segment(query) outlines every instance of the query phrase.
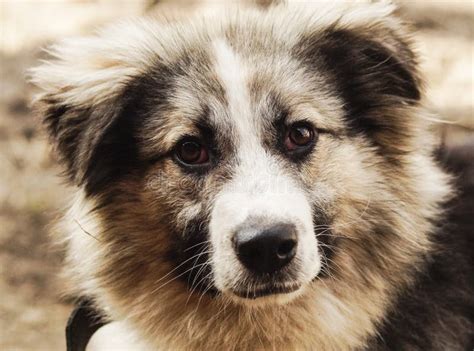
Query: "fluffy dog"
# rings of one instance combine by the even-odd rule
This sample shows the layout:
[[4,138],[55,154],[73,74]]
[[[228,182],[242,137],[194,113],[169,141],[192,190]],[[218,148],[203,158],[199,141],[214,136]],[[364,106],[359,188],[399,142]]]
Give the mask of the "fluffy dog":
[[77,194],[60,230],[67,248],[67,272],[76,295],[89,296],[121,332],[113,334],[112,339],[128,338],[132,349],[210,350],[214,349],[343,350],[366,349],[465,350],[473,340],[473,290],[466,231],[447,226],[449,218],[444,208],[453,195],[450,178],[436,163],[428,113],[424,107],[422,84],[408,31],[389,5],[380,3],[319,3],[302,6],[279,4],[265,10],[248,9],[203,15],[170,23],[150,18],[120,23],[89,37],[65,41],[52,48],[52,60],[33,70],[33,80],[44,92],[37,98],[48,130]]

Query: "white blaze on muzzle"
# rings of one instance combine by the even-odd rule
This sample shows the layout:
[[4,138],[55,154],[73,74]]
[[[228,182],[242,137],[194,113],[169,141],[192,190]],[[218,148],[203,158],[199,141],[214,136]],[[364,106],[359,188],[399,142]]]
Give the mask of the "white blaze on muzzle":
[[230,290],[251,274],[240,259],[235,247],[235,238],[243,229],[249,240],[270,227],[283,225],[294,227],[297,243],[293,260],[293,269],[297,278],[296,284],[304,284],[312,280],[319,271],[320,267],[320,260],[313,226],[311,206],[303,190],[288,176],[281,171],[277,172],[278,166],[261,148],[240,157],[242,162],[237,168],[234,178],[217,196],[211,213],[210,228],[210,238],[213,251],[212,260],[216,287],[223,291]]
[[240,231],[240,239],[247,240],[266,231],[270,237],[269,241],[278,240],[275,230],[280,231],[284,228],[291,230],[291,238],[297,241],[293,248],[291,260],[294,284],[303,285],[311,281],[319,271],[320,265],[317,243],[313,228],[312,213],[310,203],[304,191],[277,160],[263,148],[261,141],[262,132],[261,121],[251,107],[247,84],[250,73],[246,63],[228,44],[225,40],[218,40],[214,45],[216,73],[225,91],[228,104],[228,114],[231,118],[224,122],[233,124],[237,158],[232,180],[216,195],[211,214],[209,231],[212,250],[211,257],[215,286],[222,291],[230,291],[252,280],[252,274],[248,266],[242,264],[242,256],[236,253],[235,242],[236,234]]

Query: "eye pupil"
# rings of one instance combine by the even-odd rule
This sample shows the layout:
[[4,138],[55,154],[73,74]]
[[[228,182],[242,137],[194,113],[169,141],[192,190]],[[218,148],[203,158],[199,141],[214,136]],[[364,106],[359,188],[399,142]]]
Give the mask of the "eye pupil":
[[194,161],[198,159],[201,151],[201,146],[198,144],[194,142],[186,142],[182,144],[181,149],[181,154],[183,158],[183,160],[190,161]]
[[287,150],[291,151],[295,151],[302,148],[306,148],[312,145],[315,139],[315,134],[314,130],[311,126],[303,124],[298,124],[289,127],[287,131],[286,137],[284,142]]
[[301,127],[296,127],[292,128],[289,135],[293,143],[299,146],[303,146],[308,144],[308,143],[312,141],[312,132],[309,128],[299,126]]
[[191,140],[185,140],[179,144],[176,153],[177,157],[185,164],[201,164],[205,163],[209,160],[207,149],[201,144],[197,141]]

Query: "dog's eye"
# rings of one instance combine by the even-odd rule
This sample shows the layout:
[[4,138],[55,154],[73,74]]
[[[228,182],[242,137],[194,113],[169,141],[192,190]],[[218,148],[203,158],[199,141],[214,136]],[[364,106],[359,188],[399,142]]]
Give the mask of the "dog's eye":
[[178,143],[176,150],[176,155],[179,160],[183,163],[189,165],[201,165],[207,163],[209,160],[209,154],[207,148],[198,141],[200,140],[192,139],[186,139]]
[[316,138],[316,133],[313,127],[306,123],[295,123],[288,128],[286,132],[285,137],[284,144],[286,149],[291,152],[296,151],[303,151],[308,149],[313,146]]

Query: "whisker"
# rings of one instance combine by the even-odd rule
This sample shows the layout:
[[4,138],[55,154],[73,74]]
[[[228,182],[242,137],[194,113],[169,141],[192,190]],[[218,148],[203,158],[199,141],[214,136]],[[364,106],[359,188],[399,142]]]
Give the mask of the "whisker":
[[197,244],[193,245],[189,247],[184,250],[183,251],[183,252],[187,252],[187,251],[191,250],[191,249],[196,247],[199,246],[210,243],[210,240],[206,240],[206,241],[201,242]]
[[[196,313],[199,307],[200,303],[202,299],[205,295],[212,287],[212,283],[209,282],[207,288],[201,293],[196,307],[193,313]],[[211,277],[212,273],[208,273],[201,281],[204,279],[209,279]]]
[[[173,281],[184,275],[189,272],[196,267],[193,267],[183,272],[169,280],[164,283],[158,287],[154,289],[153,289],[152,293],[154,293],[161,289],[165,286],[172,282]],[[197,267],[201,267],[199,266],[203,265],[208,263],[203,263],[196,266]]]
[[170,271],[162,277],[155,281],[155,284],[158,283],[177,270],[182,266],[191,260],[198,256],[198,257],[203,254],[210,253],[213,251],[211,250],[210,250],[206,252],[202,252],[192,256],[181,263],[176,267]]
[[196,285],[194,285],[194,284],[196,280],[199,276],[202,271],[210,264],[209,262],[205,262],[205,264],[202,264],[198,272],[197,272],[193,281],[191,284],[191,288],[188,294],[188,297],[185,304],[187,307],[189,300],[194,292],[201,282],[205,280],[208,275],[209,277],[209,273],[196,283]]

